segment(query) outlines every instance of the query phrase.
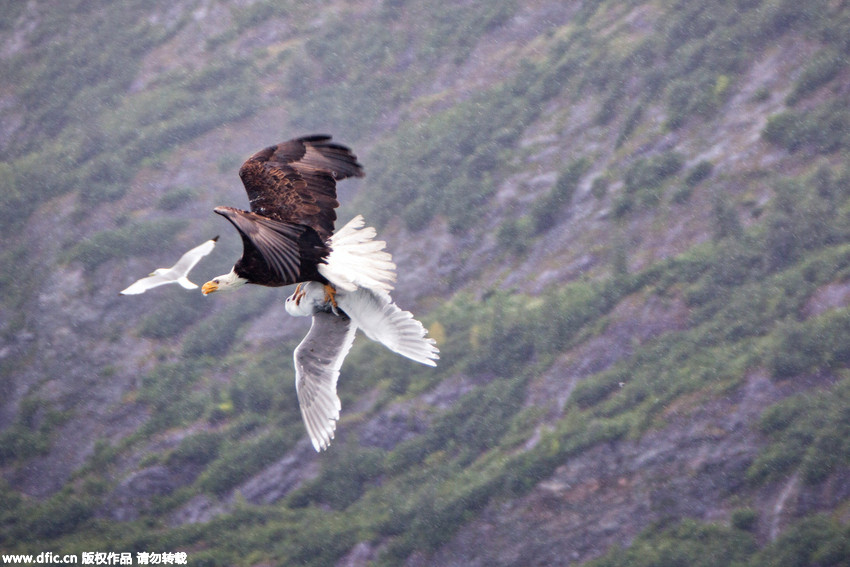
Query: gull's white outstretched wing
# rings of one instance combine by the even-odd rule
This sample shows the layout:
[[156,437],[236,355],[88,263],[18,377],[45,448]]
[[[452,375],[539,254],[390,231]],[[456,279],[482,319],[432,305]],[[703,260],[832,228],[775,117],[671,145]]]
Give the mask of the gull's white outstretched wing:
[[294,353],[297,396],[303,419],[314,447],[318,451],[326,449],[333,438],[341,407],[336,391],[340,368],[352,345],[357,327],[361,328],[370,339],[382,343],[392,351],[426,365],[435,366],[440,354],[434,340],[426,337],[427,331],[409,312],[401,310],[385,291],[359,288],[352,292],[336,290],[336,308],[328,299],[324,285],[314,280],[299,285],[285,303],[286,311],[293,316],[312,316],[312,324],[309,332]]
[[392,302],[387,294],[359,287],[356,291],[349,293],[338,292],[337,299],[339,306],[370,339],[381,343],[392,351],[425,365],[436,366],[435,360],[439,359],[439,352],[434,340],[426,337],[427,331],[419,321],[408,311],[404,311]]
[[140,279],[127,288],[118,293],[122,295],[129,295],[140,294],[152,288],[171,283],[177,283],[186,289],[197,289],[197,285],[188,280],[187,275],[201,259],[209,254],[214,248],[219,236],[217,236],[184,253],[174,266],[170,268],[157,268],[150,276]]
[[336,390],[340,368],[353,343],[356,327],[348,316],[318,311],[313,314],[311,329],[294,352],[296,390],[302,417],[314,447],[318,451],[326,449],[333,438],[341,406]]
[[213,250],[219,237],[218,236],[207,241],[183,254],[176,264],[169,269],[170,272],[174,272],[179,277],[185,277],[197,264],[202,258],[210,254]]
[[118,293],[122,295],[133,295],[143,293],[149,289],[170,283],[175,281],[173,278],[162,275],[156,274],[138,280],[125,289]]

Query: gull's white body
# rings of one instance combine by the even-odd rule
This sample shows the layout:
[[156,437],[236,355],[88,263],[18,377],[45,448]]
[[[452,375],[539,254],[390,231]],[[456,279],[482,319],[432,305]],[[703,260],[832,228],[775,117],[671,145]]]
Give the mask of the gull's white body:
[[358,216],[333,235],[327,264],[320,266],[320,272],[336,287],[335,306],[329,301],[323,284],[312,281],[301,284],[294,294],[287,299],[285,306],[289,315],[313,317],[310,331],[294,352],[296,390],[303,419],[314,447],[318,451],[326,449],[333,438],[341,407],[336,391],[340,368],[353,343],[355,332],[359,328],[371,339],[384,345],[392,351],[425,365],[436,366],[439,352],[433,339],[426,338],[427,332],[421,323],[393,303],[389,293],[395,280],[395,268],[390,254],[384,251],[385,242],[374,241],[375,228],[363,228],[363,219]]
[[198,286],[190,281],[187,277],[189,273],[201,259],[211,253],[215,246],[218,236],[188,251],[170,268],[158,268],[147,277],[140,279],[119,293],[123,295],[131,295],[143,293],[149,289],[172,283],[176,283],[187,289],[196,289]]
[[310,331],[294,352],[296,387],[301,413],[315,449],[319,451],[327,448],[333,438],[341,406],[336,390],[340,368],[353,343],[356,330],[360,329],[371,339],[382,344],[394,352],[425,365],[436,366],[439,352],[433,339],[426,338],[427,331],[413,315],[394,304],[387,293],[358,287],[353,291],[336,291],[337,309],[327,301],[324,286],[317,282],[305,282],[298,291],[286,300],[286,310],[292,316],[313,316]]

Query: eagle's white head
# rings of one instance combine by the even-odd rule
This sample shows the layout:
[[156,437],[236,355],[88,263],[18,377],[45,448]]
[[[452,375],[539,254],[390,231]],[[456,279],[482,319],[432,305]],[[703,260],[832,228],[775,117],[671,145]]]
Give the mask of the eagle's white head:
[[231,290],[236,289],[246,284],[248,280],[237,275],[232,269],[228,274],[221,275],[205,283],[202,287],[202,292],[204,295],[208,295],[213,292]]

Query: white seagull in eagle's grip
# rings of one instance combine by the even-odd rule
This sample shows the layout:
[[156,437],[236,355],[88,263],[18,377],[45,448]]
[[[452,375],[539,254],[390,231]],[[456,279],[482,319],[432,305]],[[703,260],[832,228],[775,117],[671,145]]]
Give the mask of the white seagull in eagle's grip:
[[426,338],[427,332],[421,323],[393,303],[389,293],[395,276],[391,255],[384,251],[385,242],[372,240],[376,233],[373,227],[363,228],[364,220],[358,215],[329,239],[330,252],[323,271],[328,280],[336,287],[335,300],[328,297],[324,285],[313,280],[300,284],[285,303],[286,311],[292,316],[312,316],[311,329],[294,352],[296,389],[302,416],[314,447],[318,451],[326,449],[332,440],[341,407],[336,388],[342,362],[352,346],[356,330],[360,328],[369,338],[410,359],[429,366],[436,366],[439,352],[433,339]]

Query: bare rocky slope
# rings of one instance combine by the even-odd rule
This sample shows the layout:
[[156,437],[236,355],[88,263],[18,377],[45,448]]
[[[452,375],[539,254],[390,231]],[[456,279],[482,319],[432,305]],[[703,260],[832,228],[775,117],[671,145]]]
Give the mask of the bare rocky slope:
[[[849,456],[850,232],[850,67],[847,60],[850,12],[843,2],[570,2],[328,2],[320,8],[295,2],[183,0],[96,6],[86,2],[18,2],[2,16],[0,108],[0,198],[4,272],[0,278],[0,547],[5,552],[187,550],[192,564],[419,565],[848,565]],[[360,339],[339,378],[344,414],[330,451],[314,453],[295,406],[291,354],[309,323],[287,317],[281,302],[289,290],[246,289],[218,298],[163,287],[137,297],[118,297],[119,289],[209,237],[221,234],[220,246],[191,276],[198,283],[227,270],[240,252],[239,238],[210,211],[215,205],[247,206],[236,172],[242,160],[262,146],[320,130],[353,147],[368,177],[339,184],[342,221],[361,211],[387,242],[399,269],[395,300],[422,319],[443,350],[437,370],[415,367]]]

